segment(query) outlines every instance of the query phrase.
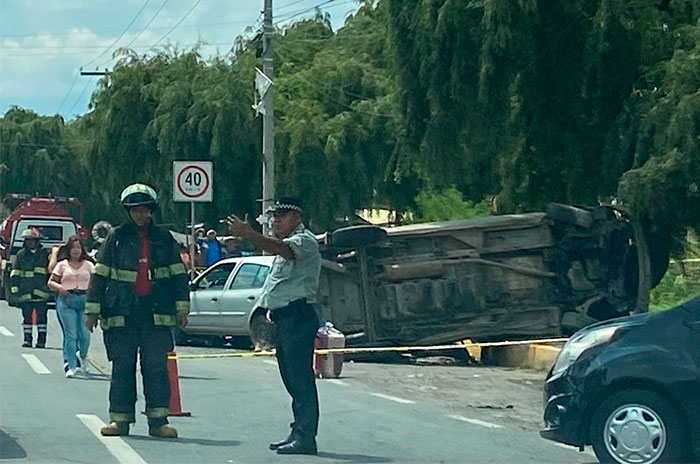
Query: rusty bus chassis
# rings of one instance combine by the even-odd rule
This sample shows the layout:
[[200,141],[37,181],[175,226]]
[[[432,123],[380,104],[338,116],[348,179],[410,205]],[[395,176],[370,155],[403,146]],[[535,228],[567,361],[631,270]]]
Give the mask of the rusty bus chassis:
[[348,335],[350,344],[382,345],[386,344],[415,345],[446,343],[467,339],[483,341],[568,335],[594,322],[646,310],[649,290],[665,271],[668,260],[652,269],[643,229],[625,213],[612,207],[581,208],[551,203],[546,212],[485,217],[466,220],[419,224],[389,228],[355,226],[337,230],[322,239],[323,262],[318,306],[322,316]]

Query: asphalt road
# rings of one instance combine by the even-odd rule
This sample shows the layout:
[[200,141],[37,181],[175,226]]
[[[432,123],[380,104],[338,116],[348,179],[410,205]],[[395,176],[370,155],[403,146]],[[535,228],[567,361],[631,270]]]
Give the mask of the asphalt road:
[[[572,463],[597,462],[590,452],[580,453],[539,438],[534,421],[542,399],[536,382],[542,374],[525,371],[524,375],[502,369],[432,366],[394,366],[360,363],[346,365],[341,380],[318,380],[321,409],[318,456],[279,456],[267,449],[268,442],[285,437],[291,420],[290,401],[281,383],[274,358],[254,358],[182,360],[178,362],[182,407],[193,416],[170,419],[181,435],[176,441],[148,438],[145,416],[139,417],[128,438],[100,438],[99,429],[108,419],[109,368],[99,330],[93,336],[90,354],[92,374],[69,380],[63,376],[60,331],[54,312],[50,310],[48,346],[45,350],[21,348],[21,317],[18,309],[9,307],[3,300],[0,304],[0,461],[28,463],[242,463],[291,462],[394,463],[408,462],[481,463],[503,462]],[[188,347],[178,348],[179,353],[209,353],[213,349]],[[143,398],[139,396],[138,410],[143,410]],[[471,379],[472,384],[465,388],[465,379]]]

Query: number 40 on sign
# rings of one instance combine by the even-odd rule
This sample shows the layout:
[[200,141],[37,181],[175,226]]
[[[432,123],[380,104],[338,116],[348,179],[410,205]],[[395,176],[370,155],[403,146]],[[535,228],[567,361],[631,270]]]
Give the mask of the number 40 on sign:
[[173,200],[177,202],[211,202],[213,199],[213,163],[209,161],[175,161],[173,164]]

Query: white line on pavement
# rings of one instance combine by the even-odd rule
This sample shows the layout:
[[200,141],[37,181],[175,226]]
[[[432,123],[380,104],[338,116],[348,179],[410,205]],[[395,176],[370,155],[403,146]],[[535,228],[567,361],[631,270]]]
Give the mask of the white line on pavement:
[[501,425],[495,424],[483,421],[476,419],[469,418],[459,415],[448,415],[447,417],[460,421],[484,427],[496,429],[497,428],[505,428]]
[[324,382],[342,386],[350,386],[350,384],[339,379],[324,379]]
[[12,332],[5,327],[4,326],[0,326],[0,334],[4,336],[13,337],[14,335]]
[[103,437],[100,433],[100,428],[106,426],[96,415],[76,414],[77,418],[81,420],[86,427],[92,432],[117,460],[121,464],[147,464],[145,460],[128,445],[124,440],[119,437]]
[[264,363],[277,366],[279,364],[275,361],[269,360],[263,360],[263,364]]
[[392,396],[379,393],[370,393],[370,395],[380,398],[386,399],[392,401],[403,404],[414,404],[417,402],[410,400],[404,399]]
[[50,370],[33,354],[22,354],[22,356],[32,369],[38,374],[51,374]]

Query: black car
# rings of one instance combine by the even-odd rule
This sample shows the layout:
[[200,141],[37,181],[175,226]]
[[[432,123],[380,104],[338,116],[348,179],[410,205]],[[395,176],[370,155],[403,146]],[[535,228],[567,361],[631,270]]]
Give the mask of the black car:
[[643,464],[700,460],[700,296],[668,311],[643,314],[597,323],[579,331],[566,343],[547,377],[545,385],[545,428],[540,433],[542,437],[583,449],[584,445],[592,445],[596,455],[602,463]]

